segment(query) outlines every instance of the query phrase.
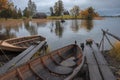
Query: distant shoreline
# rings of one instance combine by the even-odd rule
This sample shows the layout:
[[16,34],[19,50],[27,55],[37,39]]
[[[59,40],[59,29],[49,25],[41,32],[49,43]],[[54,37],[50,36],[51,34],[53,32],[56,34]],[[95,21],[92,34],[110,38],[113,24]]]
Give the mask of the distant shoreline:
[[[8,19],[6,20],[6,19],[0,18],[0,26],[4,26],[4,27],[15,27],[16,26],[22,25],[23,22],[28,22],[28,21],[31,21],[36,23],[44,23],[52,20],[61,20],[61,18],[55,18],[55,19],[52,19],[52,18],[45,18],[45,19],[25,19],[25,20],[24,19]],[[100,17],[95,17],[94,19],[91,20],[102,20],[107,17],[101,17],[101,16]],[[77,20],[87,20],[87,19],[83,19],[83,18],[77,18]],[[75,20],[75,19],[66,18],[64,20]],[[112,17],[111,17],[112,18]],[[114,18],[114,17],[113,17]],[[115,18],[116,18],[116,17]],[[89,19],[88,20],[89,20]]]

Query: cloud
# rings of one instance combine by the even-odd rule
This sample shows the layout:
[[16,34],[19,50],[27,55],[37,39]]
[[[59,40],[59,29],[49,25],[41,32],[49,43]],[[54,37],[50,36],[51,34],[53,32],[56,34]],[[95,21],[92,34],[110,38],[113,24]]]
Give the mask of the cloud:
[[[113,10],[117,8],[120,8],[120,0],[62,0],[65,8],[66,9],[70,10],[74,5],[77,5],[81,8],[79,9],[84,9],[91,6],[95,8],[97,10],[113,9]],[[48,12],[50,7],[55,5],[53,4],[59,0],[31,0],[34,1],[37,6],[37,10],[43,12]],[[28,0],[13,0],[14,4],[18,6],[16,7],[21,7],[19,8],[23,9],[27,6]]]

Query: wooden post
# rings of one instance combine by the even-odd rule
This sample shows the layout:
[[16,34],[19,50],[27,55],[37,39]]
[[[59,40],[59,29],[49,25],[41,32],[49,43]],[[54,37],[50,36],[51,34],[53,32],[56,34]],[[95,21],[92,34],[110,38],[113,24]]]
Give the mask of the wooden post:
[[75,39],[75,45],[77,45],[77,41]]
[[102,38],[102,39],[99,44],[99,50],[101,46],[104,38],[104,34]]
[[115,48],[112,44],[108,37],[107,36],[106,34],[105,36],[109,43],[113,48]]
[[105,33],[111,36],[120,41],[120,38],[110,33],[109,32],[102,29],[103,33]]
[[103,36],[102,47],[102,54],[104,50],[104,34]]

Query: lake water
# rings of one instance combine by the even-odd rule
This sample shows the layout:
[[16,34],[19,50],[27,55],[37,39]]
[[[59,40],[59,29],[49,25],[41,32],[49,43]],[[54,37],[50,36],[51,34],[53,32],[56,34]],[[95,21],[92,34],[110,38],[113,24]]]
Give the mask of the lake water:
[[[41,35],[45,37],[46,37],[48,45],[49,45],[49,49],[50,51],[64,46],[70,44],[74,43],[75,39],[77,41],[77,45],[78,44],[85,42],[86,38],[87,39],[91,38],[96,41],[95,42],[99,43],[101,41],[102,37],[102,33],[101,29],[107,30],[108,28],[110,32],[119,37],[120,37],[120,18],[105,18],[102,20],[71,20],[67,20],[63,23],[62,23],[59,21],[50,21],[42,23],[28,22],[24,22],[20,25],[19,26],[15,26],[5,27],[1,25],[0,28],[0,39],[3,40],[8,38],[19,37],[33,35]],[[106,40],[105,41],[105,49],[109,49],[110,47],[110,46]],[[114,43],[116,40],[110,37],[109,37],[112,43]]]

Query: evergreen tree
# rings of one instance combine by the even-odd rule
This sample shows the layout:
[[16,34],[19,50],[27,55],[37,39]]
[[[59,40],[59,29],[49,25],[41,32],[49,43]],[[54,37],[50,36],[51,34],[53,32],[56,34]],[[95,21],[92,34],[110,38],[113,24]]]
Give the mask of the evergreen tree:
[[18,17],[17,7],[16,5],[12,12],[12,17],[15,19],[19,18]]
[[30,13],[30,16],[33,16],[36,12],[36,4],[30,0],[28,2],[28,9]]
[[30,13],[27,7],[23,10],[23,16],[29,18],[30,14]]
[[55,15],[58,16],[62,15],[64,10],[63,4],[62,0],[57,0],[59,1],[55,3],[54,8]]
[[59,16],[58,12],[59,13],[58,3],[56,2],[54,6],[54,11],[56,16]]
[[69,11],[68,10],[64,10],[63,14],[65,15],[69,15]]
[[94,9],[91,7],[90,7],[86,10],[88,10],[88,17],[86,18],[90,19],[93,19],[94,13]]
[[62,15],[64,10],[63,4],[62,0],[59,0],[58,2],[59,14],[60,15]]
[[19,7],[18,14],[18,18],[21,18],[22,16],[22,12],[20,8]]
[[5,18],[7,21],[7,19],[13,17],[11,16],[12,12],[10,8],[6,9],[3,9],[0,14],[0,17]]
[[54,8],[50,7],[51,16],[55,15],[54,14],[53,9]]

